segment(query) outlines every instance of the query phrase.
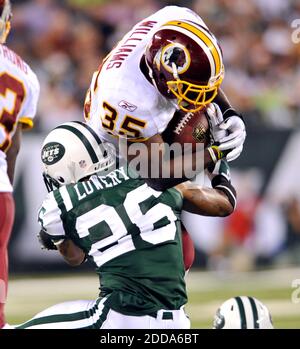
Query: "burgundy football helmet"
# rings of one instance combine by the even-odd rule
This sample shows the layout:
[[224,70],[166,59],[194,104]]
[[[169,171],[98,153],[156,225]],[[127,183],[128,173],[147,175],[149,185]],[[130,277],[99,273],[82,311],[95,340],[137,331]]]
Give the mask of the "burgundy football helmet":
[[146,62],[152,82],[163,95],[168,98],[177,98],[178,105],[182,110],[195,112],[199,110],[209,103],[215,98],[224,77],[224,67],[221,49],[216,39],[213,35],[207,28],[188,20],[169,21],[161,27],[154,35],[151,41],[146,48],[145,57]]
[[11,10],[10,0],[0,0],[0,44],[1,44],[5,43],[11,27],[10,20],[12,15]]

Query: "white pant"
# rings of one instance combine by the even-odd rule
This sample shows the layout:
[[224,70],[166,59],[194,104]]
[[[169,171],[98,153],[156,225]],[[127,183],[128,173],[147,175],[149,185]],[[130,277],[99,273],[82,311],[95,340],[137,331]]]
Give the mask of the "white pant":
[[39,313],[32,319],[16,327],[18,329],[85,329],[89,328],[100,329],[190,329],[190,321],[184,311],[184,306],[179,310],[158,310],[156,317],[146,315],[142,316],[134,316],[124,315],[113,310],[105,304],[106,298],[94,301],[81,300],[77,301],[67,302],[55,305]]
[[[101,329],[190,329],[190,321],[184,311],[183,307],[179,310],[170,311],[168,310],[158,310],[156,318],[148,315],[142,316],[130,316],[121,314],[111,309],[109,311],[107,318],[101,327]],[[163,319],[163,313],[172,313],[173,319]]]

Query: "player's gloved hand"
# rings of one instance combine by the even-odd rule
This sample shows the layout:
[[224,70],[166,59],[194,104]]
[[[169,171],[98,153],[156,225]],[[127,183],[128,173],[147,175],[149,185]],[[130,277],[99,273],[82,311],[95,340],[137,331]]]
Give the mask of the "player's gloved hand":
[[220,125],[224,122],[223,115],[219,107],[216,103],[211,103],[207,106],[206,111],[206,115],[209,123],[210,129],[210,135],[211,145],[219,145],[221,140],[222,139],[227,136],[227,131],[224,129],[220,128]]
[[208,175],[211,180],[212,187],[216,189],[221,190],[228,198],[234,209],[236,205],[236,193],[235,189],[232,185],[231,182],[231,178],[230,169],[228,164],[226,160],[222,159],[217,161],[215,165],[211,168],[207,169]]
[[237,115],[233,115],[229,116],[225,121],[223,115],[219,107],[216,103],[211,103],[207,108],[206,112],[210,126],[211,140],[212,145],[218,148],[218,150],[222,152],[221,157],[225,157],[227,161],[233,161],[239,156],[243,149],[243,146],[246,136],[245,124],[241,117]]
[[47,234],[45,230],[41,229],[37,236],[42,248],[42,249],[53,250],[57,250],[57,248],[53,241],[51,236],[48,234]]
[[226,154],[226,160],[230,162],[238,158],[241,153],[243,149],[243,145],[246,138],[246,133],[244,121],[238,116],[233,115],[228,118],[219,125],[220,129],[227,131],[227,135],[219,140],[220,145],[219,146],[219,150]]

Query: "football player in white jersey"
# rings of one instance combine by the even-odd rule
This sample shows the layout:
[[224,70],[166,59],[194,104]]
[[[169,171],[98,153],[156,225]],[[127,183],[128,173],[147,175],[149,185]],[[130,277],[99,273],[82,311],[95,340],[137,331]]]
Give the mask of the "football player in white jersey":
[[20,144],[22,130],[33,126],[33,119],[35,115],[39,93],[39,84],[36,76],[25,62],[17,55],[4,45],[5,41],[10,29],[11,8],[9,0],[0,0],[0,329],[4,326],[5,321],[4,316],[4,305],[6,300],[8,276],[8,268],[7,247],[14,219],[14,203],[12,193],[13,189],[12,186],[15,163]]
[[[148,147],[144,155],[151,159],[151,166],[160,169],[166,168],[170,169],[170,177],[174,179],[174,171],[182,161],[182,156],[168,161],[160,161],[160,156],[151,156],[151,144],[163,144],[162,132],[166,129],[176,110],[193,113],[198,111],[213,101],[218,105],[225,121],[211,130],[215,143],[203,151],[185,155],[185,163],[194,169],[197,157],[204,156],[204,166],[225,156],[228,162],[240,156],[246,135],[244,121],[231,106],[220,88],[225,74],[221,49],[216,39],[199,16],[189,9],[175,6],[167,6],[137,24],[129,31],[104,60],[99,69],[93,76],[90,88],[87,94],[85,105],[85,115],[88,122],[105,140],[116,143],[121,138],[136,142],[142,142]],[[163,190],[186,180],[185,173],[173,180],[160,178],[151,179],[148,173],[141,173],[151,186],[159,190]],[[199,172],[203,168],[195,168]],[[161,152],[165,152],[163,146]],[[133,158],[128,156],[129,161]],[[217,132],[222,130],[227,132]]]

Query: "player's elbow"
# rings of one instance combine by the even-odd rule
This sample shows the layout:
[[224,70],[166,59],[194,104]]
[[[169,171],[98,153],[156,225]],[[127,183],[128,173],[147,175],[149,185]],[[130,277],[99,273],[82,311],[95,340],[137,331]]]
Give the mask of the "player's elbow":
[[229,199],[228,202],[225,203],[219,207],[219,216],[222,217],[226,217],[230,215],[234,212],[234,208],[230,202],[229,203]]
[[85,258],[85,256],[81,255],[83,256],[79,256],[75,258],[66,258],[64,255],[64,258],[68,265],[72,266],[73,267],[79,266],[80,265],[84,262]]
[[71,266],[77,266],[81,264],[85,261],[86,257],[85,253],[82,249],[75,245],[73,241],[69,239],[65,239],[64,242],[57,246],[60,253],[63,257],[66,262]]
[[235,188],[229,183],[223,183],[222,185],[218,185],[215,189],[217,190],[220,195],[219,206],[219,216],[224,217],[228,216],[234,212],[236,205],[236,199],[237,201]]

